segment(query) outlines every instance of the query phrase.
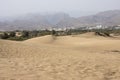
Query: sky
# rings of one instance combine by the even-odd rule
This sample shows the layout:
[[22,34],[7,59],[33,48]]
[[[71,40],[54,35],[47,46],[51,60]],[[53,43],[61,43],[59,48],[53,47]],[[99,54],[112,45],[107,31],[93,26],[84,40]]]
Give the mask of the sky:
[[49,13],[64,12],[70,14],[70,15],[75,17],[78,16],[93,14],[97,12],[99,12],[109,10],[120,10],[120,0],[0,0],[0,16],[11,16],[20,15],[32,13]]

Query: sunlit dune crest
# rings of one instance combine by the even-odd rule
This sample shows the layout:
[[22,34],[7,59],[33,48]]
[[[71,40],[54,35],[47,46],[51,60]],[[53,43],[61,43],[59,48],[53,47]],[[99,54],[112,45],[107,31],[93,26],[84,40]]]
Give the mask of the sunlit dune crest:
[[53,36],[49,35],[41,37],[34,38],[19,42],[15,41],[4,40],[0,40],[0,80],[119,80],[120,78],[120,40],[119,38],[109,37],[99,36],[92,32],[83,34],[79,35],[61,36]]

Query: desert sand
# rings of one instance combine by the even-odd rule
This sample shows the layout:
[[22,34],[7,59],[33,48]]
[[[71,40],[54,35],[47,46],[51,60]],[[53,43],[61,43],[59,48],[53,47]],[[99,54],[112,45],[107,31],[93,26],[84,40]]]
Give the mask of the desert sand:
[[34,38],[24,41],[19,42],[15,41],[5,40],[0,40],[0,80],[120,80],[120,38],[98,36],[91,32],[92,33],[87,33],[79,35],[64,36],[60,36],[56,37],[49,35],[41,37]]

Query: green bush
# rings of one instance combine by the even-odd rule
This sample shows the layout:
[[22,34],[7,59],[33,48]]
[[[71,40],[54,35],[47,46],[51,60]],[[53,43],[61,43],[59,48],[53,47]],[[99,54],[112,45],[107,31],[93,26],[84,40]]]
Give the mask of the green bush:
[[1,36],[1,39],[5,39],[9,38],[9,37],[8,33],[4,32]]

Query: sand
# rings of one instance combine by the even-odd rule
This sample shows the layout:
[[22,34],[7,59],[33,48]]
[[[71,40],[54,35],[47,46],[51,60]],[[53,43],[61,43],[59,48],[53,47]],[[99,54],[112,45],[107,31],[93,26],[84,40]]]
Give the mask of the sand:
[[86,34],[68,36],[64,36],[54,37],[50,35],[35,38],[20,42],[7,40],[0,40],[0,80],[120,80],[120,40],[119,38],[107,37],[97,36],[93,33],[84,33]]

